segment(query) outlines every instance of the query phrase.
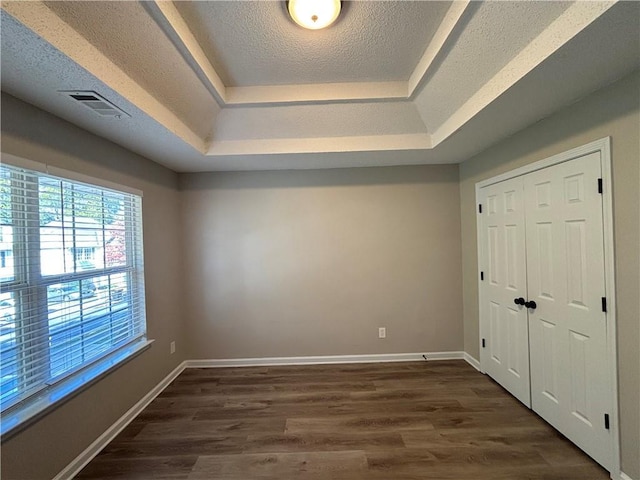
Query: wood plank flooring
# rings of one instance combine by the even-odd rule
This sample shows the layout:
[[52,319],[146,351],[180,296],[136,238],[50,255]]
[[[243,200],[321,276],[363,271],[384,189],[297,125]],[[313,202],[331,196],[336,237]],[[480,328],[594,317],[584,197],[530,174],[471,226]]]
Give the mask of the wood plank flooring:
[[124,431],[78,474],[77,479],[289,480],[418,480],[480,480],[594,480],[610,478],[606,471],[490,379],[460,360],[400,363],[198,369],[187,369],[127,427]]

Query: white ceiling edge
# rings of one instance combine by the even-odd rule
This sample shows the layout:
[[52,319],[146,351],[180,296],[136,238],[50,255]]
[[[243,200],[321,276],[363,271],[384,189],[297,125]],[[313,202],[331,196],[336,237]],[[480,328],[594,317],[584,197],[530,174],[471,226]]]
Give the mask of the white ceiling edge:
[[408,97],[407,82],[398,81],[396,82],[363,82],[312,84],[268,86],[236,87],[226,87],[226,107],[270,106],[351,102],[387,101],[406,100]]
[[181,140],[199,152],[204,153],[207,147],[202,138],[196,134],[178,117],[131,78],[83,37],[61,19],[42,2],[34,0],[27,2],[3,2],[1,7],[5,12],[24,25],[107,86],[117,92],[128,101],[169,130]]
[[455,162],[441,161],[439,157],[427,154],[433,150],[397,150],[309,153],[304,155],[290,154],[246,155],[229,155],[214,157],[206,157],[198,164],[193,164],[179,170],[182,173],[249,171],[296,170],[309,170],[400,166],[434,164],[446,164]]
[[464,13],[470,4],[472,0],[455,0],[450,7],[440,25],[426,49],[422,57],[417,64],[407,83],[409,97],[413,96],[427,74],[438,54],[442,52],[447,41],[458,25]]
[[[577,2],[572,5],[508,63],[488,82],[483,86],[452,115],[432,133],[432,138],[434,147],[443,142],[509,89],[591,24],[617,3],[617,0],[599,1]],[[418,107],[419,111],[423,117],[429,112],[424,112]]]
[[304,104],[353,101],[379,101],[405,99],[410,99],[422,82],[434,61],[459,23],[471,0],[455,0],[452,4],[421,58],[407,81],[391,82],[363,82],[324,84],[284,85],[237,87],[226,86],[207,57],[186,23],[171,1],[152,0],[144,3],[147,10],[152,17],[165,32],[188,63],[222,107],[229,106],[259,106],[263,105]]
[[172,1],[148,1],[142,2],[143,6],[173,43],[188,64],[204,84],[221,107],[225,105],[227,96],[226,87],[218,74],[209,61],[207,57],[186,23],[174,5]]
[[255,155],[290,154],[361,152],[376,152],[414,150],[427,150],[432,148],[431,135],[424,133],[414,134],[382,135],[363,135],[357,136],[304,138],[296,139],[287,138],[283,139],[262,139],[212,142],[207,155],[212,156]]

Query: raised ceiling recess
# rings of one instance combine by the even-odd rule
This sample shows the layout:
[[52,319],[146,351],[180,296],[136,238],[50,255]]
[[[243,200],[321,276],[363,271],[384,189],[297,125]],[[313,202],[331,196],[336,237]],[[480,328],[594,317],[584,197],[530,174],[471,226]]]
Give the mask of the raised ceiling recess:
[[[2,90],[178,171],[315,168],[460,162],[508,135],[640,67],[640,46],[637,40],[640,2],[510,2],[364,1],[342,2],[342,12],[330,27],[311,31],[294,24],[283,1],[125,1],[33,1],[2,2]],[[97,116],[87,108],[56,92],[91,90],[131,116],[119,119]]]

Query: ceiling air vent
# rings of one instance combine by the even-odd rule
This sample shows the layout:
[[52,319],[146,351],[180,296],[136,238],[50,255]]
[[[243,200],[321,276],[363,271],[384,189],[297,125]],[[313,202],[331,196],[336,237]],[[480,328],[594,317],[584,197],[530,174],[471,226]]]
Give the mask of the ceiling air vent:
[[118,118],[130,118],[130,115],[104,98],[94,91],[60,91],[59,93],[66,95],[78,102],[89,108],[100,116]]

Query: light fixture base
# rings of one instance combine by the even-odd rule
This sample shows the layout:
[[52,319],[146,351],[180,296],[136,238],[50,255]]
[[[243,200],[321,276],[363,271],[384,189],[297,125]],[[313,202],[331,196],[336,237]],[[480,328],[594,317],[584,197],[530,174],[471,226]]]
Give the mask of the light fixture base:
[[287,11],[294,22],[305,29],[318,30],[329,26],[334,23],[340,14],[342,7],[342,2],[339,0],[287,0],[286,5]]

